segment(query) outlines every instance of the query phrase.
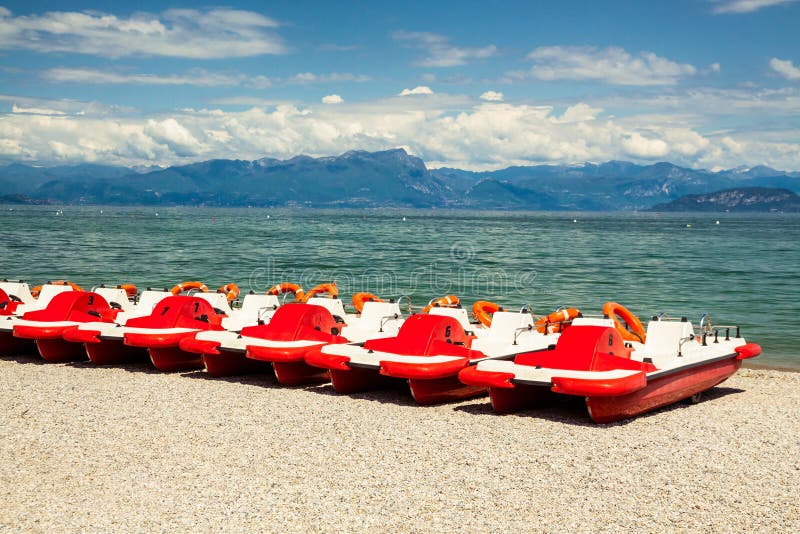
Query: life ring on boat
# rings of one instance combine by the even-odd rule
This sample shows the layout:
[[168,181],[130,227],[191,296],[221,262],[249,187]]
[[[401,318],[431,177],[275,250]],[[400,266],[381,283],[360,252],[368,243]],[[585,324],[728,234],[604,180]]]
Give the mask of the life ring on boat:
[[125,290],[127,296],[130,297],[135,297],[138,292],[138,287],[132,284],[121,284],[117,286],[117,288]]
[[460,300],[458,296],[454,295],[447,295],[436,299],[431,300],[427,306],[423,309],[421,313],[429,313],[432,308],[437,307],[456,307],[460,304]]
[[473,316],[482,324],[488,328],[492,322],[492,317],[495,312],[504,311],[503,307],[495,303],[487,301],[476,301],[473,305],[472,310]]
[[323,283],[318,285],[314,287],[305,294],[302,299],[302,302],[307,302],[311,298],[316,296],[321,295],[327,294],[329,298],[338,298],[338,290],[337,286],[335,282],[329,283]]
[[292,293],[295,298],[295,302],[299,302],[303,300],[304,292],[300,285],[292,283],[279,283],[274,286],[267,291],[267,295],[279,295],[285,293]]
[[366,302],[385,302],[384,300],[373,294],[366,292],[357,292],[352,297],[352,302],[358,313],[361,313]]
[[[646,335],[644,327],[639,319],[629,310],[620,304],[613,302],[606,302],[603,307],[603,313],[613,320],[615,327],[625,341],[635,341],[643,343],[645,342]],[[620,322],[620,318],[627,324],[630,330]]]
[[226,294],[228,302],[234,301],[238,297],[240,293],[239,287],[234,283],[230,283],[224,285],[217,289],[217,292]]
[[176,285],[171,289],[171,294],[176,295],[194,289],[204,293],[209,291],[207,285],[201,282],[197,281],[186,281],[188,282],[183,282]]
[[[73,291],[83,291],[83,288],[71,282],[64,280],[57,280],[48,282],[47,281],[47,285],[55,285],[70,286]],[[38,285],[31,289],[31,294],[34,298],[38,298],[42,288],[42,285]]]
[[536,321],[535,325],[539,333],[551,333],[563,331],[563,323],[571,321],[581,315],[580,309],[572,308],[562,308]]

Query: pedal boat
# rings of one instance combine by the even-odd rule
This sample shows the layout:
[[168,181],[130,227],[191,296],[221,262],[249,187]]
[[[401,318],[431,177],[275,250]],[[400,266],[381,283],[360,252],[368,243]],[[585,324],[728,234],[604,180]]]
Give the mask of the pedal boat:
[[37,288],[38,297],[34,297],[33,293],[28,284],[22,281],[12,281],[4,280],[0,285],[0,355],[10,355],[37,354],[37,348],[34,340],[25,338],[13,337],[13,326],[23,317],[25,313],[45,309],[56,295],[60,293],[73,291],[72,286],[63,284],[46,284]]
[[123,334],[123,343],[128,346],[146,349],[153,364],[157,369],[167,372],[183,370],[199,369],[203,367],[202,359],[199,355],[182,351],[179,346],[180,340],[203,330],[223,330],[222,322],[226,315],[218,313],[208,301],[197,296],[178,295],[167,297],[158,302],[149,316],[130,319],[125,323]]
[[531,313],[494,310],[490,327],[470,324],[466,310],[452,307],[434,307],[428,309],[429,313],[413,315],[404,322],[396,336],[380,339],[372,339],[360,344],[328,345],[312,352],[305,358],[308,364],[330,370],[333,387],[337,392],[347,394],[383,388],[407,380],[413,398],[420,404],[425,405],[462,399],[485,394],[485,388],[462,384],[458,379],[459,370],[487,359],[511,358],[520,351],[543,350],[555,342],[559,334],[544,334],[535,329]]
[[305,356],[308,351],[329,344],[336,344],[396,333],[402,318],[399,307],[396,303],[366,302],[361,315],[347,314],[340,299],[312,297],[304,303],[292,303],[281,306],[267,324],[248,327],[238,332],[201,332],[183,341],[181,345],[184,350],[202,353],[207,371],[215,377],[258,372],[269,372],[271,367],[279,383],[291,386],[330,381],[328,371],[305,364]]
[[[761,347],[754,343],[748,343],[742,338],[738,327],[713,327],[704,323],[698,334],[687,319],[676,320],[654,317],[648,324],[646,331],[640,327],[632,332],[618,322],[612,312],[613,326],[583,325],[577,320],[565,331],[551,350],[519,354],[511,361],[485,361],[460,371],[459,378],[463,384],[488,388],[492,406],[497,413],[508,413],[543,404],[554,394],[584,397],[591,419],[597,423],[608,423],[629,418],[687,399],[698,402],[702,393],[726,380],[740,368],[743,360],[760,355]],[[634,319],[639,321],[621,306],[611,303]]]
[[116,313],[102,296],[94,292],[76,291],[67,291],[55,295],[45,309],[27,312],[13,324],[13,335],[17,338],[32,340],[42,358],[50,362],[64,362],[84,360],[87,356],[82,346],[63,340],[64,331],[81,323],[90,322],[112,322]]

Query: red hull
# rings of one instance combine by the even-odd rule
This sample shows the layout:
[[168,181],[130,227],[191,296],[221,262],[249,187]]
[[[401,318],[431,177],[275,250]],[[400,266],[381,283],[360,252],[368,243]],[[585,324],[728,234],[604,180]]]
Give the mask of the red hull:
[[277,381],[283,385],[290,386],[329,382],[330,376],[328,370],[313,367],[302,361],[296,362],[282,362],[276,361],[272,363]]
[[198,370],[204,368],[203,357],[199,354],[190,353],[183,351],[175,345],[170,347],[152,347],[148,349],[151,361],[156,368],[161,371],[168,372],[191,370]]
[[30,339],[25,339],[14,337],[12,332],[0,332],[0,356],[17,355],[32,355],[37,353],[37,348],[34,341]]
[[86,351],[91,362],[97,365],[110,365],[145,362],[149,360],[147,349],[125,345],[121,340],[103,340],[99,343],[85,343]]
[[651,380],[644,389],[626,395],[615,397],[587,397],[586,401],[590,416],[596,423],[607,423],[629,418],[675,403],[716,386],[734,374],[741,366],[741,360],[732,358],[685,370]]
[[456,401],[479,396],[485,395],[487,391],[485,387],[469,386],[460,382],[457,375],[453,375],[445,378],[429,379],[409,379],[408,382],[412,395],[416,402],[422,405],[429,405]]
[[41,357],[45,360],[52,363],[62,363],[86,360],[88,358],[87,353],[83,344],[64,341],[63,339],[38,339],[35,342]]
[[553,396],[549,388],[523,385],[517,385],[513,388],[497,387],[489,387],[489,396],[493,410],[499,414],[507,414],[539,406]]
[[400,382],[405,382],[405,380],[388,377],[380,374],[378,370],[355,367],[348,370],[334,369],[330,369],[330,378],[335,391],[342,394],[349,394],[389,388],[395,386]]
[[270,372],[271,365],[267,362],[258,361],[247,358],[244,353],[224,351],[219,351],[218,354],[204,353],[202,357],[205,367],[210,376],[215,377],[222,377],[256,373],[265,373]]

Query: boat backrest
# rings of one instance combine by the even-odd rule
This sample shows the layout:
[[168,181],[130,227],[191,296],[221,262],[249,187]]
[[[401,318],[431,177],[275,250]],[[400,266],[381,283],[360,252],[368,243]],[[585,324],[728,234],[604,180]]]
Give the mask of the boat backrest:
[[657,367],[661,368],[668,362],[677,356],[679,344],[694,332],[690,322],[663,320],[649,321],[647,328],[645,344],[642,350],[642,356],[652,358],[653,362]]
[[19,299],[22,303],[27,305],[35,302],[35,300],[31,294],[28,284],[24,282],[0,282],[0,288],[4,290],[9,296],[13,295]]
[[470,324],[468,312],[465,308],[437,307],[433,307],[429,312],[430,315],[434,315],[451,317],[457,320],[465,330],[474,330],[475,326]]
[[44,284],[41,289],[37,301],[37,307],[46,307],[52,300],[55,296],[61,293],[72,291],[72,287],[65,285]]
[[280,301],[277,296],[273,295],[257,294],[249,294],[244,297],[241,307],[238,312],[238,315],[245,318],[256,320],[267,310],[276,310],[280,305]]
[[613,320],[609,318],[597,317],[577,317],[572,320],[572,326],[608,326],[613,327],[614,325]]
[[499,311],[493,314],[488,337],[493,339],[513,341],[514,337],[520,329],[525,329],[534,324],[532,316],[527,313]]
[[360,330],[380,331],[382,326],[386,326],[390,322],[395,321],[394,317],[397,316],[400,321],[404,320],[398,303],[367,301],[364,304],[358,323]]
[[199,292],[191,294],[208,302],[214,308],[226,315],[231,315],[232,310],[225,294],[217,292]]
[[307,302],[308,304],[312,304],[324,307],[334,316],[337,316],[343,318],[346,316],[342,300],[337,298],[330,298],[312,297]]
[[126,291],[120,288],[106,287],[101,287],[94,289],[94,292],[104,297],[111,307],[115,309],[115,304],[119,305],[119,308],[124,311],[130,311],[133,307],[133,305],[129,299]]
[[152,311],[158,302],[167,297],[172,296],[172,292],[167,291],[144,290],[140,295],[134,310],[138,315],[149,315]]

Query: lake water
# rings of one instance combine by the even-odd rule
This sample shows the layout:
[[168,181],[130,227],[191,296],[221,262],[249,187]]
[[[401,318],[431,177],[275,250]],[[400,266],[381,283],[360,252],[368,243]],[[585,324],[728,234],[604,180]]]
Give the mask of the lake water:
[[21,278],[34,284],[62,277],[88,288],[99,284],[133,283],[140,287],[168,287],[185,280],[202,280],[212,288],[234,281],[244,290],[264,291],[277,282],[292,281],[309,288],[321,282],[336,281],[343,295],[366,290],[387,298],[408,295],[420,306],[436,295],[455,293],[469,306],[476,299],[492,300],[512,309],[530,303],[540,315],[565,304],[587,313],[599,313],[604,301],[616,300],[644,319],[659,313],[688,317],[696,325],[703,313],[709,313],[715,324],[739,324],[746,339],[762,344],[761,364],[800,368],[800,216],[785,214],[702,214],[418,211],[404,210],[316,211],[310,210],[110,207],[0,207],[0,277]]

